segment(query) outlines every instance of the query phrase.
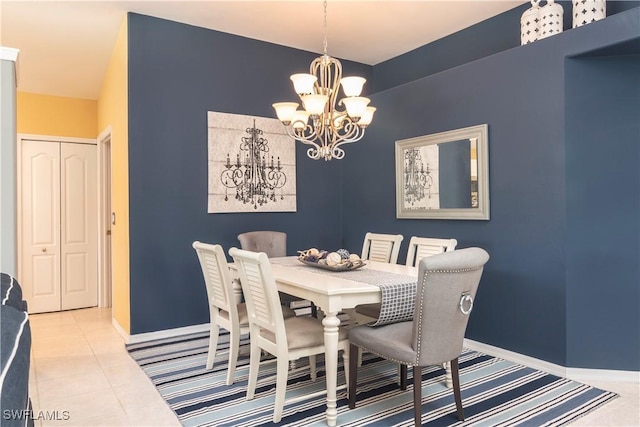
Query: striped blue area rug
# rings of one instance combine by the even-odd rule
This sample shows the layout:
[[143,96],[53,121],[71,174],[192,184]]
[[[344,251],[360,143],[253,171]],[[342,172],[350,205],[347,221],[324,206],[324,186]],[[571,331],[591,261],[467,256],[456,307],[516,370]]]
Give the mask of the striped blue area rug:
[[[444,386],[444,370],[437,367],[423,368],[423,425],[432,426],[544,426],[559,426],[567,424],[615,398],[616,394],[474,351],[465,350],[459,359],[463,404],[466,418],[464,422],[457,421],[452,391]],[[262,365],[255,398],[249,402],[245,399],[249,359],[247,339],[241,341],[241,352],[233,386],[225,386],[228,350],[228,335],[221,336],[213,370],[205,370],[209,335],[205,333],[127,345],[127,350],[148,376],[184,426],[259,426],[272,425],[275,376],[275,362]],[[358,374],[358,395],[356,409],[348,409],[345,390],[338,392],[338,426],[413,426],[413,408],[411,386],[403,393],[397,383],[397,364],[365,353]],[[325,397],[321,396],[285,406],[282,421],[277,425],[290,426],[325,426]],[[324,388],[323,362],[318,358],[318,380],[312,383],[307,369],[290,375],[287,396],[302,395]],[[343,368],[340,361],[338,384],[344,384]],[[298,361],[302,367],[307,361]]]

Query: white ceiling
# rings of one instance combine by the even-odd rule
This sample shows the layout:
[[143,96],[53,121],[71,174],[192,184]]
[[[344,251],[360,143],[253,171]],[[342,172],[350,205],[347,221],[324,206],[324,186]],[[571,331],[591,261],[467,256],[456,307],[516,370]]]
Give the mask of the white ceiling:
[[[0,1],[0,46],[20,49],[18,91],[91,99],[97,99],[118,30],[128,11],[208,28],[314,52],[321,53],[323,37],[323,10],[321,1],[219,1],[215,0],[181,1]],[[328,53],[333,56],[372,65],[382,62],[523,4],[523,1],[496,0],[386,1],[328,0]]]

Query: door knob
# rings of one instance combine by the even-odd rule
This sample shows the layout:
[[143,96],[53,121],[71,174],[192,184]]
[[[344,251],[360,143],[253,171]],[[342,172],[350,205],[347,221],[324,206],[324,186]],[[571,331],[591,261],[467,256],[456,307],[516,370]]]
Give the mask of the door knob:
[[46,252],[48,250],[46,248],[42,248],[42,252]]

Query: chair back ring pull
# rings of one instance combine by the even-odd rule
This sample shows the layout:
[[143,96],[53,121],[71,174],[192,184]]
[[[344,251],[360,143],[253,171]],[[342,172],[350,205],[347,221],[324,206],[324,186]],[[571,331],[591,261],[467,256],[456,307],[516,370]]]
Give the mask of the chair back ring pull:
[[[473,307],[473,299],[469,292],[463,292],[460,299],[459,306],[460,311],[464,314],[467,315],[472,311]],[[467,309],[464,307],[468,305]]]

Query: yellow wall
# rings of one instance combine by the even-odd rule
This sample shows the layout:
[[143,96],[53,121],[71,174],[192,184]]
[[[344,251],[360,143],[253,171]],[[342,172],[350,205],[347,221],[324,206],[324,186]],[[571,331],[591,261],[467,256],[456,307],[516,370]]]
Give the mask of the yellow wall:
[[111,187],[111,201],[112,209],[116,216],[116,224],[112,226],[112,295],[113,317],[126,333],[130,333],[130,288],[129,249],[129,205],[128,162],[128,101],[127,58],[127,18],[125,17],[119,31],[98,101],[98,129],[100,134],[110,127],[111,131],[111,168],[112,172]]
[[17,133],[53,136],[60,136],[95,139],[98,134],[98,118],[97,111],[98,105],[97,101],[37,94],[22,92],[18,92],[16,101],[17,119]]

